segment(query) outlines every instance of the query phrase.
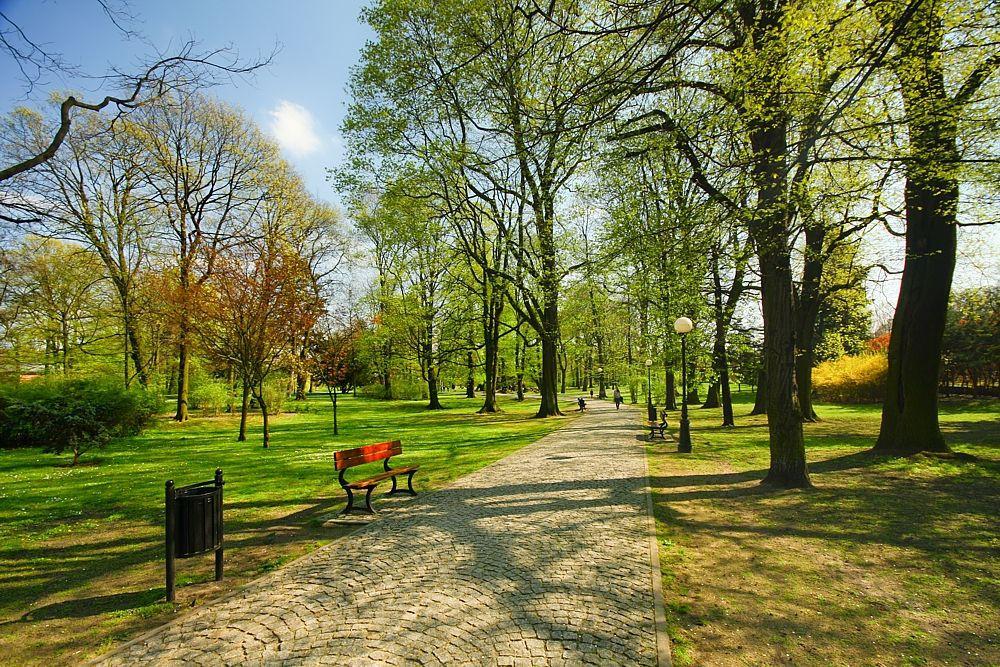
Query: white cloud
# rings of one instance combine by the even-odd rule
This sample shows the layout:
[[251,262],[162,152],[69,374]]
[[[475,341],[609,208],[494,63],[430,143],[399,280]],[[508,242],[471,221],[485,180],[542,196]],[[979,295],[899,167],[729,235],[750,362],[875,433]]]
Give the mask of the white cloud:
[[297,156],[304,156],[315,152],[321,147],[321,141],[317,133],[315,120],[309,110],[302,106],[283,99],[274,109],[269,112],[272,118],[270,130],[282,148]]

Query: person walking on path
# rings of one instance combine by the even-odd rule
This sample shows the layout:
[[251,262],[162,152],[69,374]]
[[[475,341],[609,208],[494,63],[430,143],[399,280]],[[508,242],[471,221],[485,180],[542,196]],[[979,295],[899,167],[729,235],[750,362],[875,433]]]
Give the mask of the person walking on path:
[[620,406],[623,402],[623,396],[621,392],[619,387],[616,386],[614,392],[614,401],[616,408],[616,410],[620,409]]

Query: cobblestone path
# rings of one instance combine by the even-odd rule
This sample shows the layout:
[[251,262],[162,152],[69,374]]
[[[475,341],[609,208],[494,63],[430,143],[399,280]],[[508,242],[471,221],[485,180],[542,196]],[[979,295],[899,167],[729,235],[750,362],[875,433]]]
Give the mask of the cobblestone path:
[[165,664],[479,664],[520,665],[597,664],[656,665],[657,651],[644,458],[637,412],[594,401],[586,415],[506,458],[461,479],[448,488],[394,506],[377,521],[210,606],[163,627],[103,659],[106,665]]

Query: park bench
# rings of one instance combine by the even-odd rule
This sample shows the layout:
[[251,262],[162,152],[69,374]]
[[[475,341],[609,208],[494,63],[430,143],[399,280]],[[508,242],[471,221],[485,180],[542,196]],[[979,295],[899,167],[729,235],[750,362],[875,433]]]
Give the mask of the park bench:
[[[376,514],[371,505],[371,494],[378,484],[390,478],[393,483],[389,495],[399,492],[405,492],[411,495],[416,495],[412,483],[413,476],[420,466],[412,466],[393,468],[389,465],[390,458],[402,454],[401,441],[395,441],[379,443],[353,449],[339,451],[335,453],[335,469],[339,471],[339,482],[347,494],[347,504],[342,514],[349,514],[355,511],[361,511],[368,514]],[[366,479],[350,482],[346,480],[345,473],[350,468],[379,460],[383,461],[383,472]],[[354,491],[365,490],[365,509],[361,510],[354,510]],[[397,485],[397,476],[407,475],[407,489],[399,489]]]
[[647,421],[646,425],[650,430],[649,440],[655,439],[657,432],[662,439],[666,440],[666,429],[667,427],[666,412],[665,410],[661,412],[661,417],[660,421]]

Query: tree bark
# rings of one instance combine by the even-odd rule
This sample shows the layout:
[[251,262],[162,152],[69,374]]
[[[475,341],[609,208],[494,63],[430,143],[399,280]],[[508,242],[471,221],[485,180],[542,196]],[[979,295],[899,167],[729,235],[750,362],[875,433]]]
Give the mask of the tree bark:
[[497,400],[497,393],[499,354],[499,329],[503,306],[502,296],[493,295],[484,301],[483,331],[484,335],[484,402],[479,414],[495,413],[499,411]]
[[[766,409],[769,433],[770,463],[769,471],[762,484],[785,488],[811,487],[806,463],[802,420],[795,394],[795,325],[789,227],[789,203],[787,199],[787,123],[782,96],[769,92],[761,101],[767,112],[755,118],[751,126],[750,137],[754,155],[753,173],[757,194],[756,218],[750,226],[757,251],[760,270],[766,377]],[[768,10],[762,19],[768,33],[778,30],[780,11]],[[768,35],[767,40],[781,38]]]
[[763,368],[758,371],[757,378],[757,384],[755,394],[755,402],[752,411],[748,414],[755,415],[766,414],[766,387],[767,385],[766,374]]
[[819,420],[812,403],[812,371],[815,360],[816,323],[821,303],[821,289],[823,254],[823,247],[826,234],[821,225],[809,225],[805,231],[805,255],[801,285],[796,304],[796,349],[795,372],[798,404],[804,421],[814,422]]
[[678,410],[677,396],[676,379],[673,370],[667,370],[665,373],[665,407],[669,410]]
[[188,406],[190,353],[189,348],[190,323],[186,314],[182,314],[179,329],[178,364],[177,379],[177,398],[175,420],[181,422],[188,420]]
[[541,341],[541,361],[542,365],[539,390],[541,394],[540,405],[536,417],[558,416],[562,414],[559,408],[558,395],[558,294],[554,285],[551,290],[546,293],[545,306],[542,316],[542,329],[539,333]]
[[710,384],[705,402],[700,406],[704,409],[711,409],[720,407],[720,399],[719,395],[720,391],[720,384],[718,379]]
[[262,412],[263,428],[263,448],[269,448],[270,437],[269,428],[269,423],[268,408],[264,398],[263,383],[262,381],[256,388],[255,396]]
[[466,398],[475,398],[475,377],[474,354],[471,348],[467,352],[467,360]]
[[239,430],[237,441],[241,442],[246,441],[246,432],[247,420],[249,408],[250,388],[249,384],[245,381],[242,382],[242,391],[241,414]]
[[952,99],[946,92],[941,56],[943,32],[940,3],[928,3],[920,6],[901,39],[897,74],[901,83],[909,142],[910,160],[907,165],[904,193],[906,216],[906,253],[898,300],[889,341],[887,385],[879,437],[873,450],[879,454],[909,455],[923,451],[949,452],[939,426],[937,397],[943,334],[956,259],[957,241],[956,231],[958,196],[957,111],[962,99]]

